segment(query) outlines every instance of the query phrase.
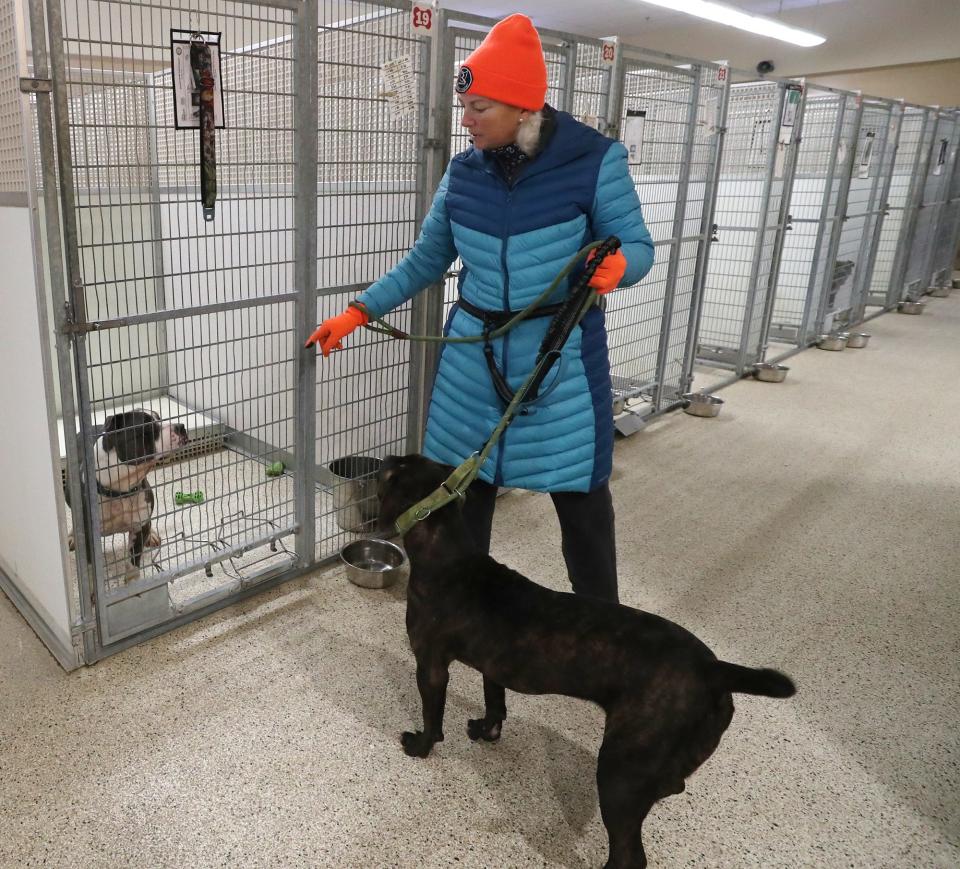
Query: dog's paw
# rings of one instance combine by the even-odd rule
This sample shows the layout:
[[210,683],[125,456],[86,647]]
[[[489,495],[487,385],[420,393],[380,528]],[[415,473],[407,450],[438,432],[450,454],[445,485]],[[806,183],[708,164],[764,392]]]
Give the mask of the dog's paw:
[[423,758],[427,757],[436,741],[443,741],[442,733],[439,738],[435,740],[429,737],[421,731],[415,732],[404,732],[401,738],[401,742],[404,752],[409,756]]
[[467,723],[467,730],[469,738],[473,741],[483,740],[489,742],[495,742],[499,740],[502,732],[502,720],[498,719],[489,719],[485,717],[481,719],[470,719]]
[[161,539],[159,535],[156,531],[151,530],[145,543],[145,548],[155,548],[161,546]]

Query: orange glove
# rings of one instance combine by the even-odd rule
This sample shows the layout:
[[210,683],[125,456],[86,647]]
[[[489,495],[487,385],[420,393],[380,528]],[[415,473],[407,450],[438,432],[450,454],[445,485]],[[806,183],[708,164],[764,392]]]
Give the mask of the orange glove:
[[[627,267],[627,260],[620,249],[606,256],[597,268],[588,285],[593,287],[599,295],[603,295],[615,289],[622,279]],[[587,259],[588,264],[595,256],[595,250],[590,252]]]
[[305,347],[309,347],[318,342],[322,353],[326,358],[333,349],[342,349],[342,339],[352,333],[355,329],[368,323],[370,318],[365,311],[358,307],[350,306],[341,314],[326,320],[318,326],[305,343]]

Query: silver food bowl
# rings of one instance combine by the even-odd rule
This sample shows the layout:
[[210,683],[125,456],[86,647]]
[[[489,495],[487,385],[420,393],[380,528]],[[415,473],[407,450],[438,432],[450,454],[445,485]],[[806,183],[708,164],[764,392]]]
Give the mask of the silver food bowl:
[[922,314],[925,307],[925,302],[919,301],[912,301],[908,300],[900,303],[898,307],[899,312],[906,314],[911,314],[915,315]]
[[849,337],[846,333],[837,333],[835,334],[822,335],[818,337],[817,346],[821,349],[832,351],[841,351],[845,349],[847,345]]
[[682,396],[684,412],[699,417],[712,418],[718,415],[724,402],[723,399],[707,393],[687,393]]
[[952,288],[955,289],[960,289],[960,278],[953,278],[952,281]]
[[849,335],[847,343],[847,347],[850,348],[858,349],[866,347],[871,337],[871,333],[859,332],[854,332]]
[[341,559],[345,565],[348,579],[357,586],[366,588],[381,589],[392,585],[397,580],[406,562],[406,556],[402,549],[394,543],[376,538],[366,538],[347,544],[340,552]]
[[784,381],[790,368],[776,363],[761,362],[754,365],[754,375],[756,379],[765,382],[779,383]]
[[930,292],[930,295],[937,298],[946,298],[950,296],[952,288],[945,285],[932,288]]

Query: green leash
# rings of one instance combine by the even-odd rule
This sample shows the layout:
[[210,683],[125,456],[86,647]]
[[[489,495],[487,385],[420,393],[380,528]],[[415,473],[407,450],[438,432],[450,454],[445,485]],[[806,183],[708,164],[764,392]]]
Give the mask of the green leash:
[[[585,246],[575,253],[546,289],[533,301],[503,325],[490,332],[488,338],[494,339],[504,335],[529,316],[556,291],[560,284],[570,273],[591,251],[602,246],[606,242],[596,241]],[[371,331],[398,339],[432,343],[477,343],[485,340],[485,335],[455,337],[420,335],[411,335],[391,325],[382,318],[374,316],[362,303],[350,302],[348,306],[359,308],[368,316],[369,322],[363,327]]]
[[[450,474],[440,487],[399,516],[393,525],[401,538],[416,524],[453,501],[464,499],[468,488],[475,480],[493,448],[506,429],[512,422],[532,385],[537,381],[542,371],[552,365],[556,358],[555,354],[548,353],[543,355],[512,398],[498,424],[481,450],[472,454]],[[584,256],[608,242],[594,242],[581,249],[564,267],[551,284],[538,298],[500,328],[491,332],[489,337],[494,338],[503,335],[528,316],[548,297]],[[463,343],[484,340],[484,336],[468,336],[457,338],[445,338],[441,336],[409,336],[384,323],[385,328],[374,328],[373,330],[396,337],[412,340]],[[597,292],[591,289],[586,295],[572,322],[575,327],[595,303]]]

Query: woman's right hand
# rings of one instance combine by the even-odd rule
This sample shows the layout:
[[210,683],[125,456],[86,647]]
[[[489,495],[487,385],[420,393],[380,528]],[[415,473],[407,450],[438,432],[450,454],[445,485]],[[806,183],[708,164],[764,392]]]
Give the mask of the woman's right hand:
[[359,307],[350,306],[342,313],[326,320],[318,326],[305,343],[305,347],[309,348],[314,344],[319,344],[323,356],[327,357],[333,349],[342,349],[342,339],[352,333],[355,329],[368,323],[369,319],[368,315]]

